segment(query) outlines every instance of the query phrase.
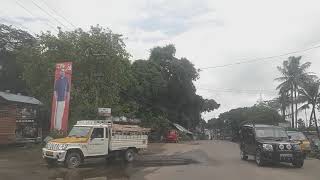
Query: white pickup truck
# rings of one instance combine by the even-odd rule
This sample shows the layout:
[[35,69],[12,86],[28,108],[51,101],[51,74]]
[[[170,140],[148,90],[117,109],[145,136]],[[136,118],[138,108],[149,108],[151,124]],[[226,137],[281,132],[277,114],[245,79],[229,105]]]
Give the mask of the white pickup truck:
[[42,155],[49,165],[58,162],[62,162],[69,168],[77,168],[86,158],[116,155],[123,155],[124,159],[129,162],[133,161],[136,153],[142,149],[146,149],[148,144],[148,133],[150,129],[140,127],[136,125],[127,125],[113,124],[112,121],[102,120],[85,120],[79,121],[72,129],[67,137],[58,139],[54,139],[48,142],[42,150]]

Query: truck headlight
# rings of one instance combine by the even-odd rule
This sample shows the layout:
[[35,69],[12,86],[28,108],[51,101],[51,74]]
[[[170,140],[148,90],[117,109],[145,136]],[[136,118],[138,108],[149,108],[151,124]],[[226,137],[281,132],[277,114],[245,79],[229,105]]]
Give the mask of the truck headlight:
[[263,149],[267,151],[273,151],[273,146],[270,144],[263,144]]
[[292,149],[292,145],[291,144],[287,144],[286,147],[289,151],[290,150]]
[[66,144],[60,144],[58,147],[59,150],[64,150],[69,146]]

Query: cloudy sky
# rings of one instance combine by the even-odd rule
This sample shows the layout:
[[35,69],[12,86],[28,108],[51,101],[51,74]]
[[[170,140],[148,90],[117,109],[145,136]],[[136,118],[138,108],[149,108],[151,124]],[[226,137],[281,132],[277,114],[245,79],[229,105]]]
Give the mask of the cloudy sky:
[[[320,3],[316,0],[280,0],[240,0],[147,0],[0,0],[0,23],[12,24],[18,27],[24,28],[34,33],[47,30],[54,31],[53,27],[60,26],[66,30],[71,30],[75,27],[80,27],[87,30],[91,25],[99,24],[104,27],[108,27],[117,33],[125,34],[127,49],[132,55],[132,60],[148,57],[150,48],[171,43],[175,44],[177,51],[177,57],[186,57],[195,64],[197,68],[213,67],[272,56],[309,48],[320,44]],[[214,112],[203,115],[206,119],[216,117],[222,112],[238,107],[254,105],[261,95],[264,100],[273,98],[277,94],[275,88],[277,84],[274,80],[279,74],[276,69],[287,56],[283,56],[244,64],[205,69],[201,71],[199,80],[195,83],[197,87],[197,93],[207,98],[212,98],[221,104],[221,108]],[[313,62],[310,70],[318,74],[320,66],[320,48],[295,54],[303,56],[302,60]]]

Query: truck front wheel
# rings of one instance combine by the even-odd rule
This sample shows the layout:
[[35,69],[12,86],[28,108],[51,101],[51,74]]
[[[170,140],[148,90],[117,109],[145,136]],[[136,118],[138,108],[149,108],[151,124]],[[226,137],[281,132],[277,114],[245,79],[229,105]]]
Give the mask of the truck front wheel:
[[45,160],[48,166],[51,167],[55,166],[57,162],[55,161],[57,160],[46,158]]
[[76,168],[80,166],[81,162],[81,157],[79,153],[75,152],[70,152],[69,154],[68,152],[65,162],[66,167],[71,168]]
[[127,149],[124,154],[124,157],[125,161],[130,162],[134,161],[135,155],[135,151],[132,149]]
[[261,151],[259,150],[256,151],[255,160],[257,165],[260,166],[264,166],[265,164],[265,163],[261,156]]

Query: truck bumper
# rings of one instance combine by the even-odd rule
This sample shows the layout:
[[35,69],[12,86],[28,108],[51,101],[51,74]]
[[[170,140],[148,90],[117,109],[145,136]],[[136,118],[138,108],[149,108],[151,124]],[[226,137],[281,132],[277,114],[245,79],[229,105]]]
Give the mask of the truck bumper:
[[67,151],[61,150],[56,151],[45,149],[47,148],[43,148],[42,151],[42,157],[45,159],[50,159],[57,160],[59,162],[63,162],[65,160],[66,152]]
[[297,161],[302,161],[304,160],[304,156],[302,152],[262,152],[261,155],[261,157],[264,161],[269,162],[282,162],[291,163]]

